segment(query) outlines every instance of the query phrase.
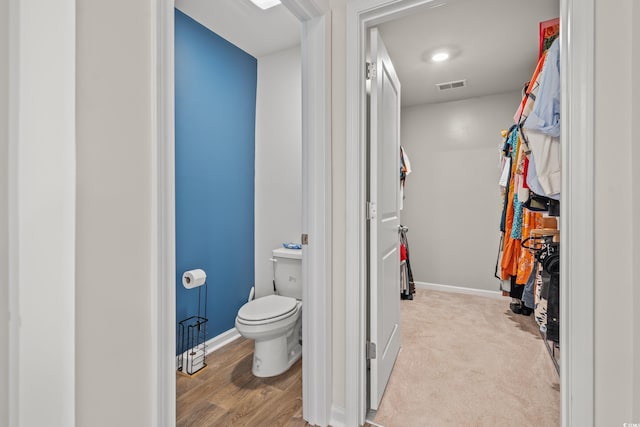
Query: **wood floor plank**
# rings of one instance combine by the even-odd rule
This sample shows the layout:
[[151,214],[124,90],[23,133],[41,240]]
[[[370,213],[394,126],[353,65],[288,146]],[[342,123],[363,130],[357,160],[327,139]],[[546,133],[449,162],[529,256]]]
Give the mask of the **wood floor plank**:
[[260,379],[252,376],[240,386],[233,388],[226,387],[208,399],[217,405],[226,409],[231,410],[245,414],[250,410],[254,410],[270,400],[270,397],[283,395],[281,391],[271,386],[264,384]]
[[301,418],[293,418],[288,421],[284,425],[283,427],[304,427],[310,425]]
[[248,370],[232,379],[231,378],[219,387],[209,398],[209,400],[218,405],[227,409],[233,409],[233,407],[237,402],[238,396],[246,393],[257,387],[264,387],[260,380],[254,377],[250,370]]
[[210,369],[210,367],[205,368],[210,370],[206,376],[202,376],[194,379],[191,384],[191,388],[178,395],[178,399],[207,399],[219,390],[227,385],[232,383],[237,377],[251,371],[252,355],[248,354],[241,358],[234,361],[230,361],[228,365]]
[[218,420],[225,415],[227,411],[205,400],[200,400],[187,411],[182,411],[176,421],[176,427],[211,426],[218,425]]
[[207,367],[200,373],[196,374],[196,377],[204,381],[206,381],[213,377],[217,377],[219,374],[218,370],[235,366],[239,360],[251,355],[250,361],[252,360],[253,348],[253,341],[242,338],[240,338],[206,356]]
[[[285,426],[290,427],[309,426],[309,425],[303,418],[303,411],[302,404],[299,409],[295,411],[295,412],[292,417],[285,425]],[[301,383],[300,381],[300,385],[301,387]]]
[[250,417],[243,421],[245,426],[256,426],[260,425],[269,426],[282,426],[292,420],[293,416],[302,406],[302,395],[293,391],[285,392],[271,405],[266,406],[257,411]]
[[272,407],[279,404],[283,396],[283,394],[273,387],[267,386],[263,386],[252,390],[243,390],[236,395],[237,400],[231,409],[234,413],[243,417],[250,417],[255,413],[262,410],[264,408]]
[[301,378],[302,366],[302,360],[300,359],[288,370],[284,373],[280,375],[273,377],[267,378],[263,378],[263,383],[275,387],[283,391],[288,390],[291,386],[295,384],[298,378]]

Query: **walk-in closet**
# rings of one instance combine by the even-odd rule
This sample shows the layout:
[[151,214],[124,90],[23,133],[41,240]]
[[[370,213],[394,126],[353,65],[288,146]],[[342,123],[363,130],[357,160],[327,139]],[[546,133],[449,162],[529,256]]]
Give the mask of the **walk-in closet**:
[[476,2],[461,0],[434,4],[377,26],[402,85],[400,172],[401,348],[379,408],[370,411],[368,419],[381,425],[460,425],[466,422],[481,425],[560,425],[560,279],[560,133],[559,1],[530,2],[491,0]]

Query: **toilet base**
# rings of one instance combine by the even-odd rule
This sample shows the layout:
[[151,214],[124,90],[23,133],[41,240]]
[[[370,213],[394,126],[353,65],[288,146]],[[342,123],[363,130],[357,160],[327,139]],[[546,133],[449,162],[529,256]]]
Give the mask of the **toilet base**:
[[254,353],[252,369],[252,373],[257,377],[270,377],[279,375],[285,372],[300,359],[302,352],[301,339],[301,315],[293,329],[287,335],[268,340],[255,341]]

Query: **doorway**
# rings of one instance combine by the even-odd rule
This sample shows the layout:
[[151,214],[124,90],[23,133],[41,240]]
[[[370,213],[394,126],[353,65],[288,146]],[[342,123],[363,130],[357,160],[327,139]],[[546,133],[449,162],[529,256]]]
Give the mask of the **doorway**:
[[[490,13],[486,7],[487,3],[458,0],[419,9],[408,15],[376,25],[370,32],[379,31],[402,84],[402,147],[409,166],[403,188],[397,181],[394,186],[405,190],[400,216],[411,245],[413,278],[418,288],[415,302],[391,300],[402,309],[403,350],[398,356],[384,399],[374,419],[370,411],[368,418],[385,425],[394,423],[415,424],[402,417],[431,413],[433,425],[444,423],[438,416],[455,413],[460,417],[482,417],[485,410],[491,412],[492,402],[483,401],[483,391],[492,389],[506,372],[500,365],[508,366],[511,354],[545,354],[548,348],[536,345],[540,335],[533,318],[546,327],[541,304],[536,316],[513,316],[507,298],[501,297],[500,282],[493,276],[499,238],[500,208],[504,202],[497,185],[501,162],[496,160],[499,145],[505,141],[499,131],[509,129],[522,98],[523,83],[530,79],[539,57],[539,24],[559,17],[559,2],[555,0],[526,3],[492,0]],[[539,396],[547,411],[547,425],[559,425],[559,377],[548,357],[524,366],[519,383],[543,387],[548,379],[552,390]],[[468,387],[459,387],[450,396],[466,394],[469,405],[459,411],[447,405],[456,399],[425,398],[438,383],[443,394],[456,382],[440,382],[437,371],[450,380],[461,375],[470,380]],[[494,398],[505,402],[503,411],[495,415],[508,417],[509,387],[497,387]],[[494,338],[510,336],[507,341],[521,344],[512,351],[491,347]],[[495,301],[484,301],[459,295],[441,296],[435,290],[493,297]],[[381,393],[369,385],[369,408],[376,411]],[[498,327],[505,318],[520,326],[513,336]],[[370,301],[369,325],[384,322],[373,311],[377,307]],[[530,266],[533,256],[522,249],[515,247],[523,257],[519,265]],[[451,334],[438,334],[441,319],[447,319]],[[542,220],[542,213],[525,213],[526,223]],[[369,377],[374,376],[377,359],[369,358]],[[457,363],[470,352],[476,355],[470,363]],[[449,55],[447,59],[436,63],[432,58],[436,53]],[[526,280],[523,268],[517,289],[522,289]],[[483,344],[476,342],[476,336],[492,337]],[[368,79],[372,98],[376,77]],[[546,374],[532,377],[526,374],[537,369]],[[381,340],[372,338],[370,331],[368,341],[381,346]],[[465,323],[474,312],[477,322]],[[487,26],[488,21],[501,22],[501,26]],[[372,270],[368,289],[375,286]],[[418,394],[406,394],[408,389],[422,391]],[[472,343],[479,347],[476,351],[466,347]],[[388,283],[389,288],[398,290],[398,284]],[[450,348],[450,354],[441,354],[442,348]],[[525,228],[521,241],[530,234]],[[380,347],[377,357],[387,352]],[[489,352],[482,363],[484,350]],[[396,172],[391,179],[399,180]]]
[[[303,417],[311,423],[326,425],[329,417],[332,391],[331,378],[323,373],[331,372],[331,319],[323,313],[331,313],[331,266],[329,253],[331,246],[330,215],[331,211],[330,171],[330,129],[328,125],[329,104],[331,85],[328,63],[330,19],[326,5],[306,0],[285,0],[285,5],[302,24],[301,40],[302,78],[305,83],[302,98],[302,206],[302,233],[308,242],[303,248],[303,300],[315,302],[303,310],[303,335],[307,337],[303,349]],[[156,56],[158,65],[155,84],[158,96],[156,115],[158,147],[155,156],[158,173],[155,198],[158,207],[155,227],[158,231],[159,251],[155,260],[159,284],[155,301],[158,329],[154,341],[160,354],[158,363],[154,368],[158,382],[157,394],[153,398],[159,425],[172,425],[175,421],[175,287],[176,267],[175,263],[174,162],[174,102],[173,98],[174,64],[174,2],[159,2],[155,8],[158,37]]]
[[[560,226],[561,230],[563,267],[561,278],[561,295],[563,318],[561,334],[563,353],[561,372],[562,391],[561,400],[563,425],[583,425],[592,419],[593,383],[593,278],[588,269],[582,269],[580,265],[593,265],[593,188],[592,184],[593,168],[589,160],[593,154],[593,129],[589,127],[589,118],[593,116],[593,93],[578,90],[579,86],[593,87],[592,63],[593,55],[592,38],[576,36],[593,33],[593,3],[577,5],[562,1],[560,9],[561,23],[562,63],[567,64],[562,70],[562,107],[563,215]],[[362,166],[365,155],[365,137],[363,121],[366,104],[365,99],[364,68],[366,48],[365,34],[368,28],[409,13],[416,7],[437,3],[428,1],[398,1],[391,4],[381,1],[371,0],[348,5],[347,51],[349,128],[354,130],[348,135],[347,180],[347,241],[358,242],[347,250],[347,282],[360,284],[347,289],[346,323],[355,326],[347,330],[346,393],[347,425],[360,425],[364,420],[366,406],[365,339],[366,310],[360,302],[365,294],[365,221],[361,210],[365,203],[365,171]],[[577,186],[578,178],[584,178],[588,188]],[[587,280],[585,294],[582,280]]]

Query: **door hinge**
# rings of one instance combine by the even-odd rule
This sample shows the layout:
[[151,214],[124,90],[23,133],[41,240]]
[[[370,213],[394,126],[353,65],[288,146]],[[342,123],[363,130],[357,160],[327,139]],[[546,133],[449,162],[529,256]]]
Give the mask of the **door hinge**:
[[308,234],[302,234],[301,237],[301,244],[304,245],[308,245]]
[[369,80],[375,78],[376,78],[376,64],[374,63],[367,62],[366,65],[366,79]]
[[366,349],[366,358],[369,359],[376,359],[376,344],[372,342],[367,342]]
[[375,219],[377,214],[377,211],[375,203],[369,202],[367,202],[366,219],[368,220]]

